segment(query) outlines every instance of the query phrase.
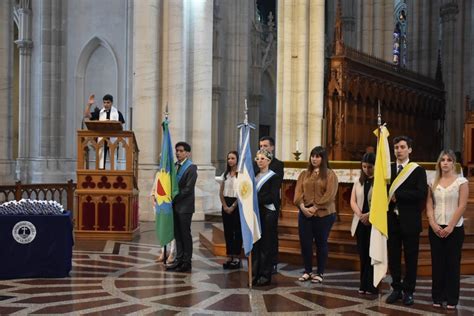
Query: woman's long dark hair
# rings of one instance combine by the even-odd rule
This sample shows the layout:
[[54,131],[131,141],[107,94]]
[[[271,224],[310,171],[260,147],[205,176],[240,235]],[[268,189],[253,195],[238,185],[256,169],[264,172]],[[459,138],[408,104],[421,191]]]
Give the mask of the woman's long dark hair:
[[363,185],[364,183],[367,179],[368,178],[362,168],[362,163],[365,163],[370,164],[374,166],[375,164],[375,154],[370,152],[364,154],[361,160],[361,166],[359,182]]
[[315,146],[311,151],[309,159],[308,170],[310,174],[312,173],[315,168],[314,167],[311,162],[311,157],[317,156],[322,158],[321,163],[319,167],[319,174],[320,178],[325,180],[327,176],[327,170],[329,169],[329,165],[328,156],[325,148],[321,146]]
[[227,158],[228,158],[230,154],[234,154],[236,157],[236,162],[238,165],[239,157],[238,152],[233,150],[234,151],[229,151],[226,156],[226,171],[224,173],[224,180],[228,179],[227,178],[227,176],[231,171],[231,167],[228,163]]

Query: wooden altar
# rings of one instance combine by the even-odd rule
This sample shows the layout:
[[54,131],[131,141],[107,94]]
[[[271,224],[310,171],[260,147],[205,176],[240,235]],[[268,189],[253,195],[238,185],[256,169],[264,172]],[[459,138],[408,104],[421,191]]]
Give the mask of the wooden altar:
[[[113,121],[86,121],[86,125],[90,130],[77,130],[77,180],[75,226],[75,237],[79,239],[101,239],[132,240],[139,228],[138,221],[138,148],[133,131],[122,131],[121,123]],[[105,166],[101,164],[101,156],[107,157],[103,159]]]
[[432,161],[436,159],[443,146],[443,134],[445,111],[444,85],[442,79],[440,61],[436,70],[436,78],[430,78],[356,50],[344,44],[342,33],[342,21],[339,6],[336,18],[333,55],[330,57],[326,81],[327,85],[325,96],[325,118],[327,131],[325,140],[330,159],[360,161],[361,156],[365,153],[368,147],[376,147],[376,138],[372,132],[377,127],[377,114],[379,101],[381,106],[382,121],[386,122],[391,136],[406,135],[411,137],[414,141],[414,150],[410,158],[419,161]]

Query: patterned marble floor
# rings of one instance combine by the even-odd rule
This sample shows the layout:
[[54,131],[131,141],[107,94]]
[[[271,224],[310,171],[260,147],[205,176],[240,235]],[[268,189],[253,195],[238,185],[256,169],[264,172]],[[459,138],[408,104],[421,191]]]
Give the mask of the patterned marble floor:
[[69,278],[59,279],[34,279],[0,280],[0,315],[60,314],[83,315],[173,315],[177,314],[206,315],[246,314],[311,315],[425,315],[429,314],[474,315],[474,276],[463,276],[462,281],[461,302],[456,311],[450,313],[445,309],[431,307],[430,294],[431,283],[429,278],[419,278],[414,306],[407,308],[401,304],[389,305],[383,303],[389,288],[387,281],[382,284],[382,295],[361,295],[357,293],[358,283],[358,272],[342,271],[327,271],[323,286],[295,281],[302,271],[300,267],[281,264],[271,286],[261,288],[247,289],[247,265],[236,271],[225,271],[221,268],[225,258],[215,257],[199,244],[197,232],[211,228],[206,222],[194,222],[192,228],[194,239],[193,273],[166,272],[163,266],[154,262],[159,250],[154,243],[153,223],[142,223],[140,236],[135,242],[100,241],[76,242],[73,259],[73,269]]

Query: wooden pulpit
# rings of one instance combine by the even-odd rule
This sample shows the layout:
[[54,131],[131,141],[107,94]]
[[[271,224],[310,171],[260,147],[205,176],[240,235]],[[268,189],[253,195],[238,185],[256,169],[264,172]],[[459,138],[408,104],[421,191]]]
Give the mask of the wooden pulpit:
[[75,238],[80,239],[101,239],[132,240],[139,230],[138,217],[138,148],[133,131],[123,131],[121,122],[115,121],[85,121],[88,130],[77,130],[77,177],[75,227]]

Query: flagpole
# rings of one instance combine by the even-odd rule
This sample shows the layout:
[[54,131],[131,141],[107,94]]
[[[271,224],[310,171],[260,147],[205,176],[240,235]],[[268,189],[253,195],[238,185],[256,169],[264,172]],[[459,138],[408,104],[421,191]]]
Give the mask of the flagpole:
[[248,257],[247,256],[248,262],[248,280],[249,288],[252,289],[252,255],[251,251]]
[[[243,123],[240,123],[237,125],[238,129],[241,129],[240,137],[239,142],[239,147],[243,146],[242,145],[243,140],[242,138],[243,134],[242,132],[243,128],[248,127],[252,129],[255,129],[255,125],[251,123],[248,122],[248,108],[247,99],[245,99],[244,104],[245,104],[244,113],[244,119]],[[248,266],[248,280],[249,288],[252,289],[252,255],[251,251],[248,257],[247,256]]]

